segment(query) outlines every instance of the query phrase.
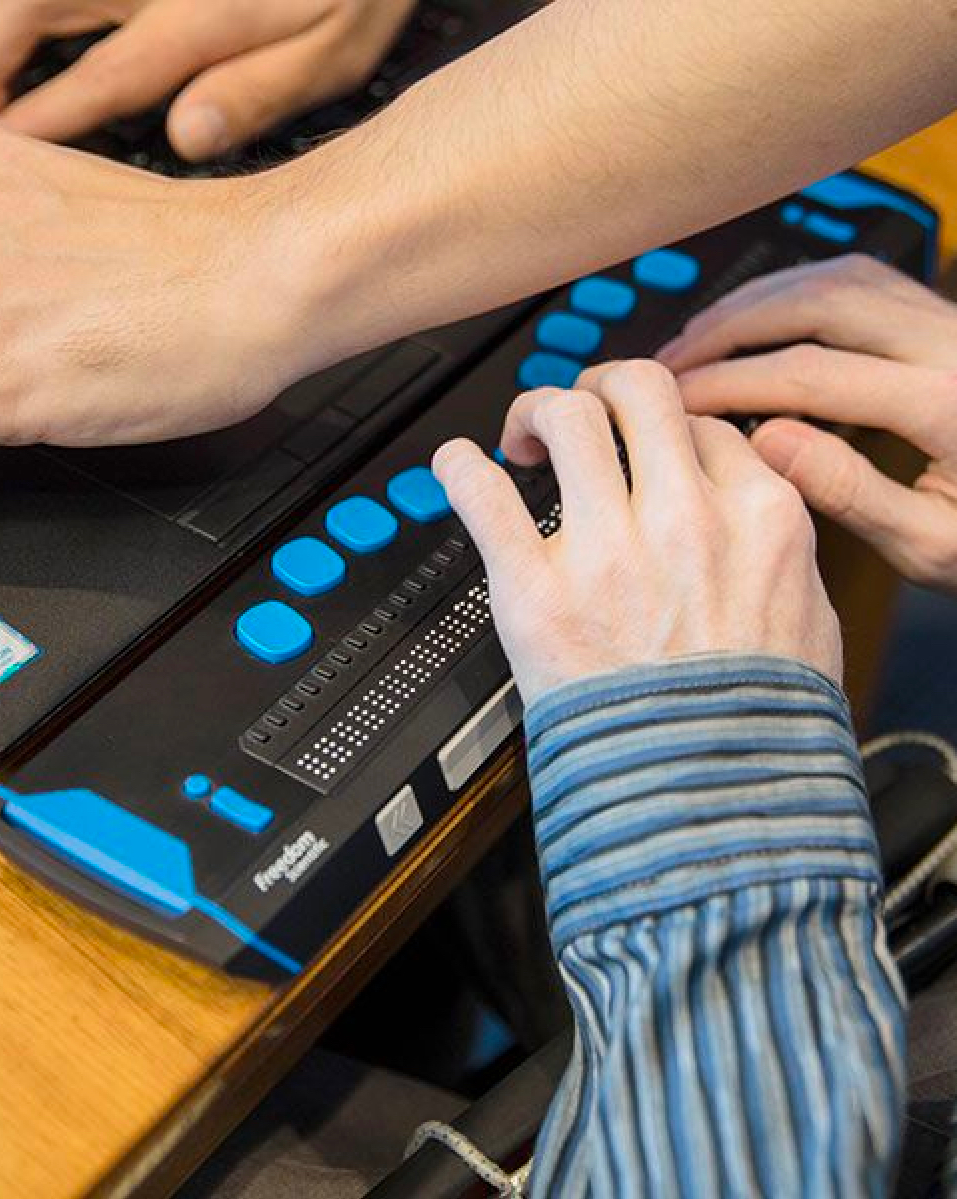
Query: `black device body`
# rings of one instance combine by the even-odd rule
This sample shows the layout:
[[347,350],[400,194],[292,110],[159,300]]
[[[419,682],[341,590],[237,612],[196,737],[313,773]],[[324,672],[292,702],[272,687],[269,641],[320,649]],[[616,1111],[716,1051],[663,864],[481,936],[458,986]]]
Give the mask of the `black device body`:
[[[650,354],[697,310],[745,280],[780,267],[854,249],[881,257],[924,279],[933,271],[937,218],[919,199],[860,176],[846,175],[679,244],[671,257],[648,255],[556,292],[380,350],[297,385],[244,427],[164,445],[100,451],[12,450],[0,451],[0,668],[4,635],[36,648],[0,686],[0,849],[63,891],[147,935],[236,973],[282,980],[301,969],[454,804],[457,797],[517,729],[521,712],[491,622],[480,561],[460,526],[450,515],[408,516],[391,499],[396,478],[425,465],[440,442],[464,433],[492,451],[516,388],[539,379],[566,383],[587,360]],[[264,662],[236,640],[244,613],[276,603],[307,623],[312,639],[287,661]],[[346,566],[345,580],[313,597],[294,592],[276,573],[274,553],[306,537],[338,550]],[[326,517],[359,496],[399,520],[387,545],[356,553],[332,534]],[[551,475],[542,470],[515,476],[545,532],[559,517]]]

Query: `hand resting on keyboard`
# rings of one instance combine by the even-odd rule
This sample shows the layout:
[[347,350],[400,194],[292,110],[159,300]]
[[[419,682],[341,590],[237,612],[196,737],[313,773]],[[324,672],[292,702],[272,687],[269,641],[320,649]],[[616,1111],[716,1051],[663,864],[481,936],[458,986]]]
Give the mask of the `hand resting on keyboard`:
[[[783,271],[742,286],[692,320],[678,339],[660,352],[662,360],[677,372],[686,404],[692,413],[789,413],[828,422],[851,424],[892,431],[928,455],[929,464],[910,489],[886,477],[844,439],[800,420],[777,418],[764,422],[751,441],[762,458],[797,488],[809,504],[863,537],[910,580],[957,593],[957,306],[873,258],[855,255]],[[728,361],[728,354],[741,349],[758,350],[786,341],[795,345]]]
[[182,157],[194,161],[223,154],[287,117],[354,90],[370,76],[410,16],[415,0],[270,0],[266,4],[240,0],[62,0],[21,0],[7,5],[0,31],[0,98],[42,39],[84,33],[112,22],[121,28],[89,49],[70,68],[10,104],[0,119],[9,130],[58,141],[72,140],[113,119],[140,112],[179,92],[168,114],[169,138]]

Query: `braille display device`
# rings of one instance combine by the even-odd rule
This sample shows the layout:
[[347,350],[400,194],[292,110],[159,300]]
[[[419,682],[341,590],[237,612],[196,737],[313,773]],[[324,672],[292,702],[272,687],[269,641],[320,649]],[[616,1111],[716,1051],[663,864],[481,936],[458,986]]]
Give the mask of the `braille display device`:
[[[494,452],[505,411],[518,388],[571,384],[588,361],[650,354],[697,310],[747,279],[787,265],[854,250],[877,255],[924,279],[933,272],[937,227],[935,214],[916,198],[861,175],[846,173],[746,217],[501,311],[378,350],[295,385],[259,416],[234,429],[163,445],[94,451],[0,450],[0,850],[65,892],[155,939],[239,974],[285,980],[296,974],[449,810],[520,728],[521,707],[493,629],[481,563],[427,464],[435,447],[462,433]],[[437,61],[496,30],[470,24],[470,6],[425,5],[410,38],[425,37]],[[561,514],[548,470],[512,472],[544,534],[557,529]],[[93,148],[171,171],[166,151],[139,126]],[[294,137],[307,140],[308,118],[299,119]],[[381,81],[406,78],[388,63]],[[433,61],[418,45],[418,73]],[[289,128],[281,145],[296,153]]]

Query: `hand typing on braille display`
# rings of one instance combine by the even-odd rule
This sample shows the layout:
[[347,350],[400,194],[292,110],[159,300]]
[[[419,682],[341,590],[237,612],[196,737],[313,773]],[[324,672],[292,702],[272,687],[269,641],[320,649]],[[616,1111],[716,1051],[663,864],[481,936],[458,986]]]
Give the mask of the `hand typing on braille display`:
[[[762,654],[800,660],[840,683],[842,658],[839,628],[816,567],[814,529],[798,491],[772,471],[733,426],[711,417],[687,417],[674,379],[662,366],[647,362],[620,362],[595,368],[582,375],[575,390],[543,389],[519,395],[507,418],[502,440],[505,457],[518,465],[533,465],[548,457],[558,479],[563,509],[562,531],[543,541],[508,473],[464,439],[444,445],[435,455],[434,470],[484,558],[497,627],[526,705],[557,685],[642,664],[693,655],[725,652]],[[612,429],[614,423],[625,446],[635,484],[630,491],[620,466]]]
[[185,159],[205,159],[237,146],[284,118],[359,87],[372,72],[415,8],[413,0],[164,0],[5,0],[0,32],[0,99],[41,39],[79,34],[115,25],[120,28],[86,53],[71,69],[11,104],[0,117],[1,124],[14,131],[59,141],[73,139],[110,120],[141,111],[179,92],[168,117],[169,139]]
[[[686,406],[692,413],[785,413],[888,430],[906,439],[927,455],[930,463],[910,489],[887,478],[843,438],[786,416],[764,422],[751,440],[758,455],[799,490],[809,504],[867,540],[910,580],[957,592],[957,306],[872,258],[857,255],[787,270],[741,287],[691,321],[680,337],[660,353],[664,362],[677,372]],[[793,348],[777,349],[726,362],[733,351],[771,346],[794,342]]]

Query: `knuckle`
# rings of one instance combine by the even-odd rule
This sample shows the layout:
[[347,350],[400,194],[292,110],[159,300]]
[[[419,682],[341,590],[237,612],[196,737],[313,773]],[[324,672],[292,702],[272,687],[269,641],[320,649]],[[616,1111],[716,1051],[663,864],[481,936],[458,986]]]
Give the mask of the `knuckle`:
[[860,501],[866,485],[867,467],[863,458],[856,454],[843,455],[833,463],[828,473],[827,481],[823,484],[820,496],[820,507],[829,516],[838,520],[853,516],[861,507]]
[[827,361],[827,351],[821,346],[808,342],[803,342],[778,352],[778,361],[791,388],[801,393],[816,390]]
[[710,440],[723,442],[727,444],[734,442],[746,442],[744,435],[729,421],[713,415],[706,414],[702,415],[692,415],[689,419],[693,430]]
[[608,424],[603,403],[592,393],[581,389],[552,394],[543,402],[538,415],[539,428],[551,438],[569,434],[570,428],[574,426],[576,438],[584,433],[595,434]]
[[675,489],[671,503],[649,515],[650,526],[658,541],[670,546],[696,544],[710,542],[720,534],[720,515],[715,504],[709,502],[704,492],[693,486]]
[[758,482],[750,484],[746,489],[747,497],[745,504],[752,519],[759,527],[770,529],[779,535],[783,534],[791,541],[806,541],[813,545],[814,527],[810,514],[800,494],[794,486],[782,477],[769,473]]
[[82,81],[83,87],[100,94],[127,90],[136,85],[142,73],[142,62],[139,53],[132,51],[124,44],[126,39],[116,40],[108,39],[94,45],[85,53],[75,69],[76,82]]
[[650,359],[633,359],[616,362],[608,370],[604,378],[610,387],[615,388],[644,390],[649,389],[657,391],[674,389],[676,385],[674,376],[670,370],[661,363]]

